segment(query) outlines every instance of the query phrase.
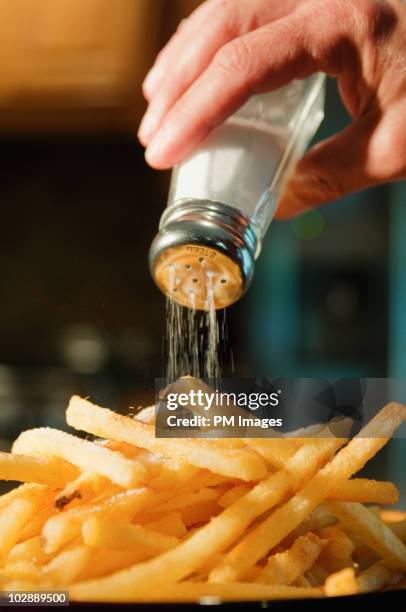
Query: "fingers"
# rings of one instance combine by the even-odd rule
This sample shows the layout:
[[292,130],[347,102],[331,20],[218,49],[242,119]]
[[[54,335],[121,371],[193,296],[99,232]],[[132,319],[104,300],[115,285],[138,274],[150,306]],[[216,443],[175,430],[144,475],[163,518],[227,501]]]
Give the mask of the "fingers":
[[[206,11],[197,19],[191,18],[191,23],[184,26],[170,43],[144,83],[144,90],[149,92],[149,106],[139,127],[138,136],[143,145],[147,145],[159,127],[164,116],[174,103],[209,64],[217,50],[230,39],[237,35],[238,26],[232,14],[231,4],[230,10],[217,16]],[[196,32],[196,21],[201,22],[201,32]],[[208,6],[213,10],[214,5],[211,1]]]
[[269,2],[268,0],[212,0],[200,6],[175,34],[159,56],[154,66],[144,81],[144,92],[150,103],[139,129],[138,136],[143,145],[148,145],[161,123],[162,119],[175,102],[209,65],[217,51],[229,41],[269,21],[280,17],[295,4],[297,0]]
[[210,17],[218,0],[209,0],[198,7],[188,18],[183,20],[179,25],[176,31],[165,46],[158,55],[153,66],[148,73],[143,84],[143,93],[147,100],[152,97],[162,81],[166,78],[167,71],[173,68],[183,51],[187,49],[193,37],[202,32],[207,23],[207,17]]
[[379,183],[388,180],[388,176],[376,172],[377,161],[374,157],[374,150],[373,141],[378,130],[376,114],[372,114],[361,118],[339,134],[320,143],[311,149],[299,163],[293,176],[289,181],[274,218],[285,219],[293,217],[311,208],[327,203],[356,191]]
[[296,78],[302,78],[318,70],[319,65],[315,56],[308,51],[308,42],[294,15],[258,29],[232,41],[220,49],[210,65],[180,98],[166,115],[160,128],[151,141],[146,152],[146,158],[149,164],[156,168],[169,168],[185,157],[208,133],[214,127],[223,121],[240,106],[244,103],[251,94],[278,88]]

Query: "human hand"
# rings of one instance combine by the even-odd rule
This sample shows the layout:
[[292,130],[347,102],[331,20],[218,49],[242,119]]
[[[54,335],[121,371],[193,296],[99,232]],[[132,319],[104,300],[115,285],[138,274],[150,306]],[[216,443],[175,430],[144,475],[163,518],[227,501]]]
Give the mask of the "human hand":
[[262,0],[208,0],[186,19],[159,55],[143,86],[149,105],[139,130],[140,141],[147,147],[146,160],[155,168],[169,168],[187,156],[211,130],[239,108],[252,95],[277,89],[296,78],[302,79],[319,70],[337,78],[341,97],[354,122],[345,130],[312,148],[299,163],[282,199],[276,217],[290,217],[310,207],[322,204],[357,190],[406,176],[406,7],[398,0]]

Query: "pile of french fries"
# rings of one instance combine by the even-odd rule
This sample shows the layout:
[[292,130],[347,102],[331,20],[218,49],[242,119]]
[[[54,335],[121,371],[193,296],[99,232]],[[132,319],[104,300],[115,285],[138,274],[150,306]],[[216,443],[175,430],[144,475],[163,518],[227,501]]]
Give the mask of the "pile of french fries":
[[154,430],[154,408],[145,408],[135,417],[122,416],[76,396],[71,399],[65,416],[70,427],[92,435],[86,439],[45,427],[23,432],[15,442],[11,453],[0,453],[0,479],[23,483],[0,498],[0,591],[68,590],[71,600],[123,602],[206,602],[335,596],[404,587],[406,572],[406,513],[379,508],[398,501],[398,492],[394,484],[353,477],[388,441],[406,417],[406,407],[393,403],[386,406],[350,441],[332,436],[255,439],[157,439]]

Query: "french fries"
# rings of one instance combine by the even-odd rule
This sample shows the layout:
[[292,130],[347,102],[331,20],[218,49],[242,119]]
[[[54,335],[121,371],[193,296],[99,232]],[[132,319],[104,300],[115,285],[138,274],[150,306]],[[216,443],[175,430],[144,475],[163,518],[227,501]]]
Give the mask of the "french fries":
[[116,484],[125,488],[130,488],[138,485],[145,481],[146,473],[144,466],[136,461],[131,461],[125,458],[118,453],[93,443],[89,441],[77,438],[69,434],[49,428],[39,428],[23,432],[13,444],[13,453],[20,454],[28,454],[43,453],[62,458],[85,471],[93,471],[104,476]]
[[113,518],[117,520],[126,519],[131,520],[136,513],[154,503],[158,503],[162,498],[157,494],[152,491],[141,488],[127,491],[113,496],[98,503],[90,504],[77,507],[51,517],[45,524],[42,531],[43,549],[49,553],[54,553],[58,551],[80,534],[83,523],[94,514],[103,517]]
[[8,562],[12,562],[24,561],[28,559],[37,564],[43,564],[51,560],[50,556],[45,553],[41,545],[41,540],[39,536],[33,536],[33,537],[15,545],[10,551],[7,558]]
[[[254,601],[288,599],[319,598],[323,596],[323,590],[319,588],[305,588],[290,586],[270,585],[260,585],[249,583],[239,583],[215,585],[193,581],[176,584],[168,584],[160,592],[151,590],[147,588],[141,589],[136,585],[124,592],[113,587],[104,601],[127,603],[135,600],[142,603],[171,602],[185,603],[198,601],[204,604],[216,604],[222,601]],[[71,588],[70,592],[74,594],[72,599],[81,600],[86,592],[83,586],[79,584]]]
[[301,576],[313,566],[324,547],[326,542],[322,540],[313,533],[309,533],[296,539],[291,548],[284,552],[271,555],[266,565],[259,574],[255,580],[256,583],[263,584],[271,584],[288,585],[292,584]]
[[376,591],[385,587],[396,585],[402,581],[403,575],[399,572],[389,568],[382,562],[376,562],[369,567],[368,569],[361,573],[357,579],[358,592],[363,593]]
[[361,504],[348,502],[329,502],[327,506],[330,511],[345,525],[351,529],[356,531],[357,535],[373,550],[379,554],[389,566],[406,572],[406,546],[388,526]]
[[386,504],[394,504],[398,502],[399,498],[399,493],[397,488],[393,483],[387,482],[382,482],[371,480],[354,478],[344,482],[334,491],[329,496],[329,500],[346,501],[351,501],[363,503]]
[[166,535],[170,535],[179,538],[183,537],[187,532],[185,525],[179,512],[170,512],[172,513],[165,514],[159,518],[150,522],[146,524],[146,527],[163,534]]
[[345,568],[353,565],[352,555],[355,549],[355,545],[351,538],[345,533],[341,527],[335,526],[325,528],[320,530],[319,535],[325,541],[325,545],[319,556],[317,563],[329,572],[333,573]]
[[216,473],[249,481],[259,480],[266,475],[266,467],[262,458],[254,451],[247,449],[230,449],[218,448],[211,440],[163,439],[156,438],[153,427],[140,421],[114,413],[107,409],[96,406],[74,395],[70,401],[66,414],[67,423],[76,429],[83,430],[101,437],[108,437],[144,448],[165,457],[173,458],[178,457],[187,458],[188,462],[198,467],[206,468]]
[[[396,405],[390,404],[368,423],[361,432],[306,484],[300,491],[245,537],[227,556],[220,567],[214,569],[209,579],[213,582],[224,582],[235,581],[246,572],[273,547],[277,545],[296,527],[345,480],[349,478],[357,471],[385,445],[389,438],[404,420],[406,408]],[[388,437],[375,437],[384,435]]]
[[123,549],[125,550],[140,549],[145,552],[145,556],[149,557],[164,551],[172,549],[179,543],[177,537],[165,535],[147,528],[136,525],[111,521],[94,516],[90,518],[83,524],[82,531],[83,539],[86,545],[91,547]]
[[355,572],[353,568],[345,568],[331,575],[326,579],[324,587],[325,593],[327,596],[348,595],[352,595],[358,593],[358,588],[355,576]]
[[399,539],[406,543],[406,520],[405,520],[393,523],[389,523],[389,526],[391,530]]
[[246,441],[248,445],[255,450],[268,462],[273,466],[279,468],[283,468],[285,462],[293,456],[297,450],[299,445],[296,440],[286,438],[258,439],[252,438],[254,439],[247,439]]
[[303,430],[290,438],[224,440],[156,439],[153,430],[154,410],[148,407],[138,418],[124,417],[74,396],[67,410],[68,425],[105,439],[92,442],[47,427],[22,433],[14,444],[12,454],[0,453],[0,477],[25,483],[0,498],[0,582],[2,590],[69,590],[72,601],[146,603],[244,601],[337,596],[403,586],[406,577],[405,514],[376,508],[371,510],[362,504],[396,504],[399,494],[394,484],[352,477],[387,441],[406,416],[406,409],[395,403],[385,407],[352,441],[324,435],[307,439]]
[[79,476],[79,471],[72,465],[56,457],[15,455],[10,453],[0,452],[0,480],[6,480],[36,483],[48,485],[51,487],[61,487]]
[[109,481],[104,477],[94,472],[83,472],[74,480],[69,483],[58,495],[55,501],[55,505],[58,509],[62,509],[68,506],[72,508],[72,502],[79,500],[82,502],[88,501],[104,491],[107,487]]
[[37,511],[32,519],[24,528],[21,532],[19,536],[18,542],[23,542],[33,537],[38,536],[41,532],[45,524],[55,513],[55,505],[52,501]]
[[30,522],[49,496],[49,494],[45,487],[39,486],[34,489],[27,489],[24,494],[15,498],[7,505],[0,510],[0,558],[5,558],[12,548],[18,541],[20,535],[26,525]]

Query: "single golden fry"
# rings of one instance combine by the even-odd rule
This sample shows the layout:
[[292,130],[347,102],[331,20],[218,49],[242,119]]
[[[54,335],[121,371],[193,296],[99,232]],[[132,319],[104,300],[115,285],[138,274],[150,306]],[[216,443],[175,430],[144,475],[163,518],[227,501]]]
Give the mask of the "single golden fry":
[[16,499],[24,498],[29,491],[46,491],[43,485],[36,484],[32,483],[24,483],[12,489],[8,492],[0,496],[0,509],[8,505],[12,501]]
[[147,528],[127,523],[121,523],[93,516],[84,523],[82,529],[82,533],[84,542],[87,546],[103,548],[127,549],[140,549],[146,552],[146,556],[152,556],[161,552],[171,549],[180,543],[178,539],[172,536],[165,535]]
[[0,480],[6,480],[44,484],[53,487],[60,488],[78,476],[79,472],[77,468],[57,457],[49,457],[17,455],[10,453],[0,452]]
[[41,540],[39,536],[33,536],[33,537],[15,545],[10,551],[6,560],[11,563],[21,561],[25,561],[28,559],[36,564],[40,564],[41,565],[50,561],[50,556],[45,553],[41,545]]
[[165,514],[158,519],[150,522],[145,525],[148,528],[163,534],[173,536],[177,538],[181,538],[185,535],[187,531],[185,525],[179,512],[170,512],[172,513]]
[[234,503],[248,492],[249,488],[246,486],[238,485],[228,490],[222,495],[218,498],[217,502],[222,508],[226,508]]
[[114,451],[118,452],[127,458],[140,460],[140,456],[143,452],[143,449],[138,448],[132,445],[114,440],[96,439],[95,442],[104,447]]
[[358,478],[349,480],[343,483],[334,491],[329,496],[329,500],[340,501],[350,501],[363,503],[394,504],[398,502],[399,498],[399,492],[397,488],[393,483],[387,482],[382,482],[366,479]]
[[155,404],[151,406],[145,407],[135,414],[134,419],[144,423],[153,425],[155,422],[155,417],[156,409]]
[[93,548],[92,550],[90,562],[83,571],[81,578],[81,580],[88,580],[101,577],[106,576],[122,569],[127,568],[146,559],[146,553],[142,550],[127,550],[103,549]]
[[37,453],[53,455],[61,458],[86,471],[94,471],[104,476],[116,484],[125,488],[135,487],[145,481],[146,471],[143,465],[125,458],[118,453],[110,450],[90,441],[78,438],[67,433],[49,428],[39,428],[23,432],[13,444],[13,453],[20,454],[33,454]]
[[356,594],[358,590],[357,582],[355,578],[355,573],[353,568],[345,568],[331,575],[326,579],[324,587],[325,593],[328,596],[339,596]]
[[68,586],[76,581],[85,577],[87,568],[90,564],[93,556],[91,549],[85,546],[79,546],[63,551],[56,556],[46,565],[42,569],[42,579],[55,585]]
[[384,522],[389,523],[394,523],[406,520],[406,512],[404,511],[397,510],[391,509],[392,510],[386,509],[380,509],[379,512],[381,518]]
[[[354,478],[343,483],[333,492],[329,495],[328,499],[336,501],[356,501],[362,503],[368,503],[391,504],[397,503],[399,496],[399,492],[397,488],[393,483],[387,482],[382,482],[366,479]],[[219,505],[226,507],[245,493],[249,489],[245,486],[239,485],[225,492],[223,496],[218,500]]]
[[16,580],[27,581],[35,583],[40,583],[42,579],[42,573],[41,568],[38,564],[31,560],[32,561],[26,560],[13,561],[11,562],[7,561],[4,565],[1,570],[2,579],[7,581],[12,580]]

